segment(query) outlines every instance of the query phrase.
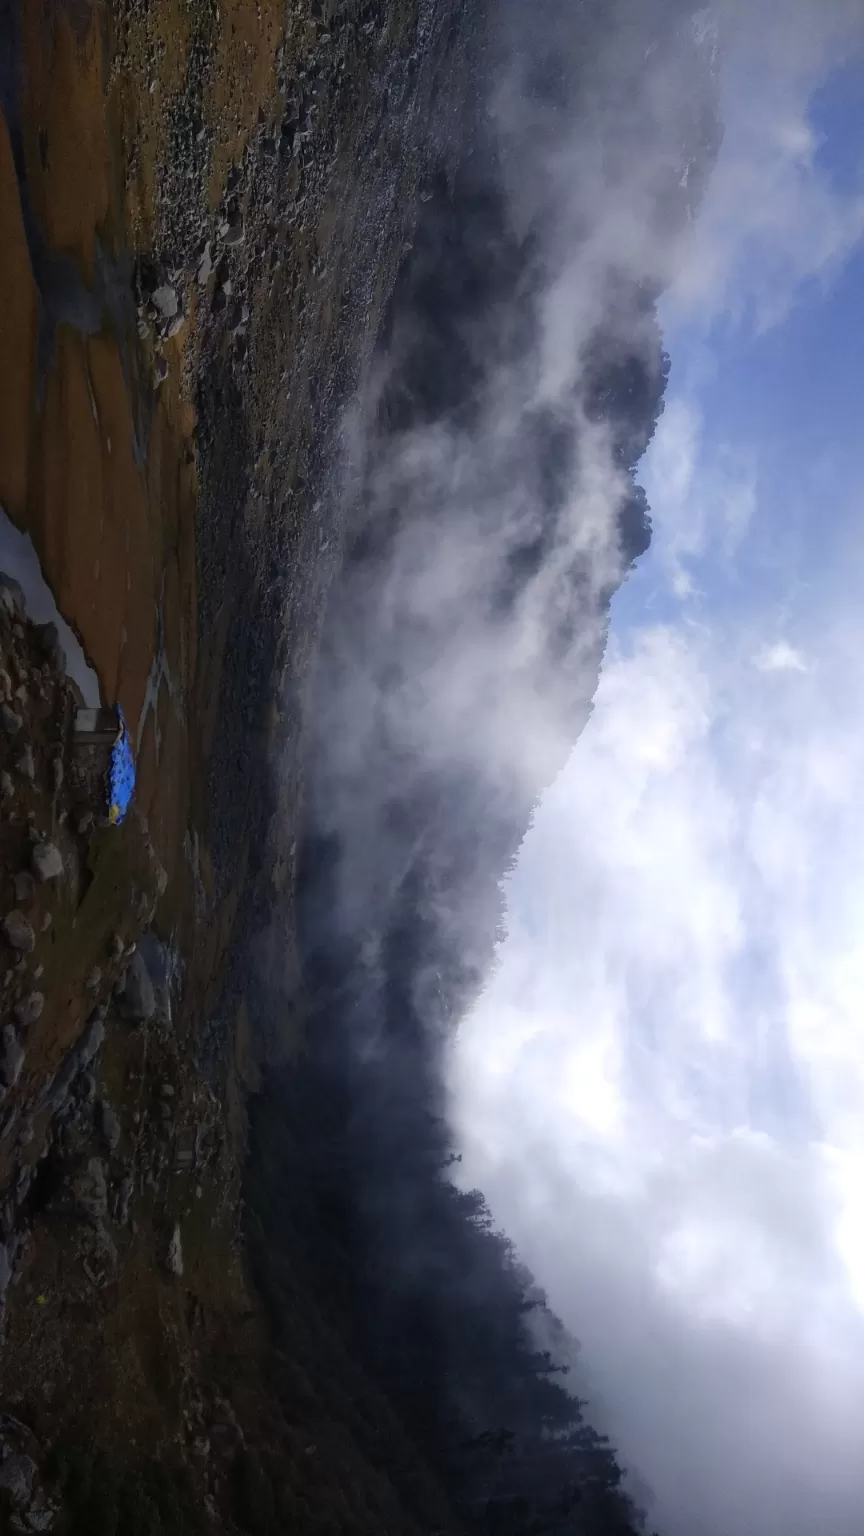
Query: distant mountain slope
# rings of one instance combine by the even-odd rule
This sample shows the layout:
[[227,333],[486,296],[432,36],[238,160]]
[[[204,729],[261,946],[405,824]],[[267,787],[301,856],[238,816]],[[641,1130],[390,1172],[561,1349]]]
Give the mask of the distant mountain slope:
[[536,1289],[477,1194],[460,1193],[447,1179],[453,1156],[440,1063],[449,1035],[489,974],[503,918],[500,880],[515,857],[538,796],[560,768],[588,717],[604,648],[611,595],[651,539],[646,499],[633,475],[660,415],[668,371],[655,310],[676,242],[691,215],[718,144],[713,41],[682,6],[544,4],[495,12],[477,71],[485,84],[460,132],[462,153],[429,178],[417,235],[396,287],[360,429],[342,571],[331,592],[317,672],[308,701],[307,803],[297,898],[309,1025],[305,1064],[270,1079],[256,1113],[249,1194],[261,1221],[259,1255],[263,1270],[289,1252],[330,1310],[350,1348],[383,1388],[466,1524],[484,1532],[630,1533],[641,1525],[610,1447],[585,1424],[580,1404],[535,1342]]

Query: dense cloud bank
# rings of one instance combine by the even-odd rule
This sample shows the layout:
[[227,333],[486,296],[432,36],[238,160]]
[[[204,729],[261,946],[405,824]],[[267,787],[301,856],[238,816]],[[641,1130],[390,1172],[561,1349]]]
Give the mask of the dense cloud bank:
[[501,923],[500,880],[515,856],[539,794],[560,769],[589,714],[604,647],[610,597],[651,537],[646,498],[633,476],[660,414],[668,371],[654,309],[716,152],[715,38],[704,16],[679,5],[544,3],[495,10],[478,52],[478,96],[458,131],[458,150],[432,172],[379,350],[376,376],[358,412],[342,572],[332,593],[308,709],[307,805],[297,902],[307,995],[308,1055],[301,1072],[270,1084],[258,1124],[259,1173],[271,1224],[277,1188],[315,1280],[449,1489],[462,1517],[489,1531],[631,1532],[637,1520],[610,1449],[590,1430],[555,1369],[573,1350],[477,1194],[459,1193],[447,1180],[452,1148],[441,1076],[441,1051],[489,972]]

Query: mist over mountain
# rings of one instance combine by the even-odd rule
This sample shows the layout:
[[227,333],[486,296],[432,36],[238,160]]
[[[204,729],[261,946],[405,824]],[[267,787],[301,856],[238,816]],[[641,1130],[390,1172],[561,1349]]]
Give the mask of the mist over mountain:
[[[342,567],[332,589],[307,704],[306,798],[297,895],[308,1038],[304,1064],[270,1077],[254,1115],[250,1197],[261,1228],[260,1267],[301,1266],[449,1499],[453,1523],[488,1532],[634,1532],[643,1520],[613,1449],[589,1424],[579,1393],[577,1351],[477,1192],[450,1181],[459,1155],[449,1129],[441,1066],[454,1029],[487,980],[505,919],[500,881],[515,857],[539,795],[558,773],[589,715],[605,643],[611,596],[650,542],[650,515],[636,470],[662,410],[669,368],[655,311],[718,147],[714,33],[705,15],[682,5],[544,3],[493,7],[477,31],[473,104],[460,121],[447,123],[439,162],[431,166],[412,249],[407,251],[351,440]],[[424,1495],[406,1494],[422,1527]]]

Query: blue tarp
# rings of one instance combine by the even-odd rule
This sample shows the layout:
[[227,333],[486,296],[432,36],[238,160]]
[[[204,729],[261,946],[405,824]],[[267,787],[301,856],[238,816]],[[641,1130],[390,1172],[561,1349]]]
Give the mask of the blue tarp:
[[107,794],[110,823],[119,826],[126,814],[135,788],[135,764],[125,718],[119,704],[116,708],[119,726],[117,737],[112,748],[111,759],[107,775]]

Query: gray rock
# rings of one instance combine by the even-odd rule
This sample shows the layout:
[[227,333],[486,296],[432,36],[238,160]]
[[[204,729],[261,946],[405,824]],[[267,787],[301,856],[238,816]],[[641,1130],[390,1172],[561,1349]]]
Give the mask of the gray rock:
[[39,990],[35,990],[26,997],[20,1000],[16,1005],[14,1011],[14,1017],[21,1028],[27,1029],[40,1018],[44,1007],[44,996]]
[[229,225],[223,236],[223,240],[226,247],[233,248],[237,247],[243,244],[245,239],[245,230],[242,221],[238,221]]
[[121,1138],[121,1126],[118,1118],[110,1104],[103,1100],[98,1106],[99,1129],[106,1144],[111,1152],[116,1151]]
[[58,628],[53,622],[35,625],[35,632],[38,638],[41,648],[50,668],[58,672],[65,673],[67,669],[65,653],[61,645]]
[[56,1072],[46,1083],[37,1101],[37,1110],[50,1106],[55,1111],[62,1109],[67,1100],[73,1083],[80,1067],[80,1062],[74,1050],[68,1054]]
[[0,1465],[0,1488],[8,1494],[14,1504],[22,1505],[28,1503],[31,1497],[38,1468],[36,1464],[28,1455],[12,1453]]
[[77,1207],[84,1215],[97,1224],[103,1222],[107,1215],[107,1188],[103,1163],[98,1158],[90,1158],[84,1168],[78,1170],[70,1182],[72,1193]]
[[37,1507],[32,1505],[26,1512],[25,1519],[28,1528],[35,1532],[46,1532],[52,1529],[55,1521],[57,1510],[45,1504],[41,1504]]
[[20,731],[23,723],[20,715],[8,705],[4,703],[0,708],[0,725],[5,735],[11,739],[15,738]]
[[82,836],[88,834],[92,829],[94,822],[93,812],[89,809],[83,811],[78,817],[76,823],[77,832]]
[[41,648],[46,657],[50,657],[59,645],[60,641],[57,625],[53,621],[33,626]]
[[134,1181],[132,1175],[127,1173],[121,1181],[118,1191],[116,1210],[116,1219],[120,1225],[126,1225],[129,1220],[131,1202],[134,1191]]
[[181,1233],[179,1223],[174,1228],[168,1250],[167,1259],[167,1267],[170,1273],[179,1278],[183,1276],[184,1270]]
[[32,901],[35,895],[35,883],[33,875],[28,871],[20,871],[15,877],[15,898],[18,903],[27,903]]
[[7,1245],[0,1241],[0,1307],[2,1305],[12,1277],[12,1265]]
[[0,795],[4,800],[12,797],[14,790],[14,785],[10,774],[4,770],[0,776]]
[[64,862],[61,852],[54,843],[46,841],[37,844],[32,850],[31,861],[35,876],[42,884],[59,877],[64,873]]
[[167,360],[160,356],[156,358],[154,366],[154,383],[157,388],[165,381],[168,375],[168,365]]
[[35,946],[35,934],[31,925],[21,911],[14,908],[3,921],[2,926],[3,935],[12,947],[22,953],[31,953]]
[[179,306],[177,291],[169,284],[164,284],[155,290],[151,296],[152,303],[161,316],[166,319],[171,319],[177,314]]
[[103,1019],[98,1011],[92,1015],[84,1032],[74,1051],[79,1067],[88,1066],[94,1058],[103,1043],[105,1032]]
[[105,1029],[103,1020],[98,1010],[90,1019],[79,1041],[67,1054],[57,1071],[46,1083],[37,1102],[37,1109],[43,1109],[50,1106],[55,1111],[62,1109],[68,1099],[72,1086],[80,1072],[88,1067],[96,1055],[104,1039]]
[[146,1022],[153,1017],[156,1005],[153,985],[145,963],[140,953],[136,952],[131,960],[124,979],[120,999],[120,1009],[124,1016],[134,1022]]
[[213,269],[213,263],[211,249],[211,242],[208,240],[205,245],[197,270],[196,276],[199,286],[205,286],[209,279]]
[[52,780],[54,791],[57,792],[62,788],[64,781],[65,773],[63,760],[61,756],[55,756],[52,761]]
[[19,583],[13,578],[4,573],[0,573],[0,610],[4,611],[9,618],[14,618],[23,616],[25,609],[24,593]]
[[0,1035],[0,1079],[6,1087],[12,1087],[17,1083],[25,1062],[25,1052],[18,1039],[14,1026],[7,1024]]
[[32,750],[28,745],[24,749],[21,755],[15,763],[16,770],[20,777],[31,783],[35,780],[35,763]]

